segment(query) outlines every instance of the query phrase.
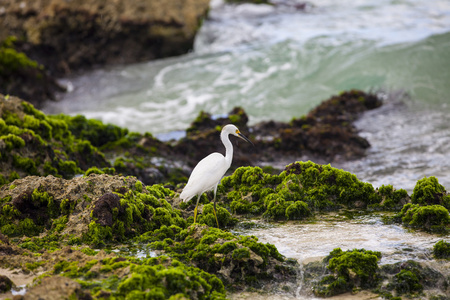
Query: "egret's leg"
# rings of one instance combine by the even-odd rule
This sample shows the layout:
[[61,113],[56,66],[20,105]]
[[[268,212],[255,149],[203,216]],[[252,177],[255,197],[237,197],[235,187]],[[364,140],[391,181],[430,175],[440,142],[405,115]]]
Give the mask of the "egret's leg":
[[196,222],[197,213],[198,209],[198,206],[201,195],[202,194],[199,194],[197,200],[196,205],[194,211],[194,225]]
[[216,200],[217,184],[214,190],[214,194],[213,207],[215,209],[213,209],[217,225],[217,228],[219,228],[219,225],[216,212]]

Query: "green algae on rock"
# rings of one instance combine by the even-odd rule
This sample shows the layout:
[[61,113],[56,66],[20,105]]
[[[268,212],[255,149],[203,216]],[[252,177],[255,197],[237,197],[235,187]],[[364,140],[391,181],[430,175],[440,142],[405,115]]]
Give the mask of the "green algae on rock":
[[87,141],[78,139],[70,132],[66,123],[60,120],[45,115],[30,104],[15,97],[6,97],[0,94],[0,151],[1,155],[0,162],[0,173],[3,183],[10,182],[12,173],[22,177],[29,175],[38,175],[45,176],[50,174],[56,176],[68,178],[80,173],[92,165],[103,167],[109,166],[103,155]]
[[259,167],[240,167],[230,176],[223,178],[218,190],[222,194],[226,194],[221,200],[236,214],[262,216],[272,220],[299,220],[311,217],[315,212],[337,210],[343,208],[347,208],[387,210],[396,210],[409,201],[406,190],[394,190],[392,186],[382,186],[379,190],[375,190],[371,184],[362,182],[354,175],[348,172],[334,168],[329,165],[321,165],[309,162],[296,162],[287,166],[279,175],[273,175],[266,173]]
[[54,78],[49,76],[43,66],[34,60],[30,59],[25,53],[17,50],[15,45],[17,38],[13,36],[8,37],[2,41],[2,37],[0,35],[0,92],[10,94],[27,99],[29,99],[38,105],[49,99],[55,100],[54,93],[64,91],[64,88],[59,85]]
[[21,2],[9,1],[4,4],[0,21],[0,26],[4,29],[0,33],[0,41],[4,39],[6,35],[14,35],[21,39],[22,47],[30,56],[48,67],[53,74],[68,74],[75,70],[90,68],[95,65],[116,64],[123,64],[185,54],[192,48],[195,36],[200,27],[203,18],[207,15],[209,1],[201,0],[140,1],[136,2],[118,1],[113,2],[85,0],[74,2],[57,0],[50,2],[42,0],[26,0]]
[[[428,297],[424,292],[425,288],[431,290],[436,289],[442,289],[444,286],[444,291],[449,285],[449,280],[446,276],[431,268],[426,264],[409,260],[404,262],[400,262],[390,265],[383,265],[380,269],[382,276],[387,280],[387,284],[385,284],[378,289],[379,293],[388,296],[393,296],[388,293],[393,292],[397,296],[419,297],[421,298],[434,299],[431,295]],[[435,299],[445,299],[437,295]]]
[[99,260],[93,259],[83,264],[77,262],[59,261],[53,268],[52,274],[59,274],[77,280],[85,290],[95,297],[102,295],[112,297],[116,299],[128,299],[132,298],[143,299],[168,299],[173,296],[191,299],[225,299],[225,291],[223,283],[215,276],[195,267],[188,266],[178,261],[164,256],[157,258],[141,259],[121,257],[110,257]]
[[417,229],[421,229],[432,232],[443,233],[449,232],[450,228],[450,215],[448,209],[450,201],[450,195],[447,195],[444,187],[440,185],[437,179],[433,176],[428,178],[426,177],[416,182],[411,198],[411,202],[404,205],[400,212],[399,212],[389,220],[396,222],[402,223],[406,226]]
[[443,206],[448,209],[450,209],[450,195],[447,194],[445,188],[439,183],[437,178],[433,176],[429,177],[425,177],[417,182],[414,188],[413,193],[411,196],[411,202],[414,204],[418,204],[422,206],[427,205],[439,205]]
[[328,263],[327,267],[333,274],[326,276],[314,286],[313,290],[316,295],[321,296],[331,296],[359,289],[365,289],[375,287],[380,280],[377,273],[378,269],[378,262],[381,257],[381,253],[379,252],[362,249],[358,249],[343,251],[339,248],[335,248],[323,261]]
[[58,245],[87,243],[91,245],[102,246],[108,243],[128,240],[145,232],[158,229],[164,225],[175,225],[185,228],[187,223],[181,216],[181,212],[173,208],[166,200],[174,197],[174,192],[159,185],[143,187],[142,183],[133,177],[112,176],[105,174],[93,174],[89,176],[66,180],[52,176],[42,177],[28,177],[16,180],[11,186],[5,185],[0,189],[0,227],[5,235],[23,240],[24,246],[31,249],[39,248],[32,244],[42,245],[49,238]]
[[439,240],[433,247],[433,254],[435,258],[444,259],[450,259],[450,243],[443,240]]
[[244,133],[249,132],[249,136],[255,145],[254,149],[247,145],[241,145],[235,148],[235,157],[231,167],[232,171],[238,166],[253,165],[257,161],[269,162],[278,161],[280,157],[296,159],[300,157],[325,158],[328,162],[337,159],[348,159],[362,156],[370,145],[363,137],[359,136],[357,130],[352,124],[362,112],[377,108],[383,104],[377,95],[357,90],[343,92],[324,101],[305,116],[297,118],[288,123],[271,121],[259,123],[251,127],[247,125],[248,117],[241,107],[234,108],[227,116],[214,117],[210,114],[202,111],[187,130],[187,136],[178,142],[175,146],[176,153],[189,153],[189,163],[193,165],[211,152],[216,151],[219,146],[217,142],[218,127],[231,123],[237,125]]
[[401,295],[410,298],[433,299],[446,299],[445,293],[448,291],[449,283],[448,275],[430,267],[427,263],[416,262],[411,260],[390,264],[378,265],[381,257],[381,252],[359,249],[343,251],[339,248],[332,251],[323,261],[312,262],[305,265],[304,270],[305,282],[306,288],[310,288],[316,296],[324,297],[328,297],[349,292],[355,294],[362,290],[368,290],[379,295],[385,299],[402,299]]
[[[188,172],[177,166],[172,154],[172,147],[156,139],[150,134],[141,134],[130,132],[117,126],[86,118],[82,116],[47,115],[36,109],[29,103],[18,98],[0,95],[0,185],[28,175],[38,175],[42,176],[51,175],[68,179],[78,174],[95,172],[99,173],[133,175],[150,184],[170,181],[176,184],[185,180]],[[164,161],[164,157],[171,157],[173,161]],[[163,162],[154,163],[156,157]]]
[[165,254],[202,269],[209,273],[215,274],[230,288],[242,289],[249,286],[256,288],[263,288],[263,283],[276,279],[279,281],[295,281],[296,275],[295,267],[296,263],[285,259],[277,250],[274,245],[260,243],[256,237],[240,236],[219,229],[195,224],[184,230],[177,230],[176,234],[169,232],[169,236],[163,240],[155,241],[149,245],[159,250],[163,250]]
[[433,232],[445,233],[450,230],[450,218],[449,211],[444,207],[440,205],[432,205],[420,206],[416,204],[409,203],[405,205],[399,213],[394,217],[401,218],[401,222],[405,225],[413,228],[422,229]]
[[[168,201],[172,201],[176,193],[160,185],[145,186],[134,177],[125,177],[102,174],[92,174],[88,176],[67,180],[51,176],[43,177],[28,177],[14,181],[12,185],[4,185],[0,190],[2,231],[23,249],[37,252],[44,249],[55,251],[69,245],[87,245],[102,247],[115,243],[136,241],[151,242],[150,246],[186,263],[200,268],[209,273],[217,275],[229,286],[243,288],[242,284],[261,285],[263,280],[267,281],[276,279],[292,280],[296,275],[293,262],[286,261],[273,245],[260,243],[256,237],[235,236],[231,233],[206,226],[188,226],[189,222],[184,219],[181,211],[174,209]],[[212,208],[206,205],[199,221],[207,223],[212,212]],[[222,223],[230,219],[230,214],[222,207],[218,212]],[[60,265],[57,270],[70,266]]]

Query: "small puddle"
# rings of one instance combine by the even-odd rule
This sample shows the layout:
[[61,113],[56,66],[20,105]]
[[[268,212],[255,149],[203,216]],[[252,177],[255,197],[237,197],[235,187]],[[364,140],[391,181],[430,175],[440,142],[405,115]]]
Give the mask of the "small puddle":
[[390,264],[410,259],[417,260],[431,260],[431,250],[436,242],[442,239],[442,237],[418,231],[410,231],[401,226],[395,224],[385,225],[379,216],[368,215],[355,217],[350,220],[337,214],[333,219],[321,220],[311,223],[288,222],[283,224],[267,223],[263,221],[255,221],[256,227],[249,229],[236,230],[236,234],[247,235],[255,235],[261,242],[274,244],[282,255],[296,259],[301,263],[305,263],[322,258],[330,253],[333,249],[338,248],[344,250],[358,249],[363,248],[367,250],[380,251],[383,255],[380,264]]

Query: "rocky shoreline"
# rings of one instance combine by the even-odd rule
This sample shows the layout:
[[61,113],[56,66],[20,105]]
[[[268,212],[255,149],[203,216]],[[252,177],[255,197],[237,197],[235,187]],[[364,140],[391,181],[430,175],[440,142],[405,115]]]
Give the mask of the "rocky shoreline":
[[[159,299],[224,299],[232,291],[252,291],[293,294],[300,279],[313,295],[325,297],[350,292],[368,290],[388,299],[405,296],[421,297],[440,284],[439,299],[445,299],[450,293],[447,275],[435,272],[422,264],[412,261],[402,265],[378,266],[380,254],[364,249],[349,251],[335,250],[324,260],[304,266],[307,276],[298,277],[299,263],[281,255],[273,245],[259,242],[256,237],[235,235],[230,232],[236,226],[255,226],[247,218],[262,218],[268,222],[292,220],[309,223],[324,213],[346,211],[386,212],[385,222],[438,234],[448,234],[450,227],[450,196],[435,176],[419,180],[412,194],[389,185],[374,189],[370,183],[361,182],[352,173],[309,161],[289,163],[283,170],[257,166],[261,161],[270,162],[279,157],[313,157],[325,160],[354,158],[362,155],[369,144],[358,135],[352,123],[362,112],[383,105],[376,96],[358,91],[348,91],[326,100],[307,115],[287,123],[267,122],[248,127],[246,113],[238,107],[225,118],[213,120],[208,113],[202,112],[187,131],[187,137],[177,142],[161,142],[149,134],[140,134],[79,116],[47,116],[28,103],[16,97],[0,96],[0,145],[1,186],[0,191],[0,274],[0,284],[5,298],[12,298],[10,289],[21,282],[28,285],[26,294],[13,299],[37,299],[43,289],[51,289],[55,298],[98,299],[144,297]],[[218,187],[218,216],[220,229],[216,228],[209,194],[202,196],[197,224],[192,224],[194,203],[180,203],[179,194],[191,169],[202,155],[220,149],[218,134],[222,124],[234,123],[253,140],[258,150],[248,148],[243,144],[237,145],[234,166]],[[450,244],[442,240],[431,249],[437,259],[448,259]],[[310,143],[314,139],[320,140],[320,144]]]
[[127,129],[93,120],[89,120],[82,116],[52,115],[47,116],[20,98],[0,95],[0,112],[2,116],[1,125],[5,136],[0,146],[5,151],[1,163],[0,182],[5,183],[29,175],[52,175],[70,178],[78,174],[97,172],[112,174],[134,175],[146,185],[164,182],[180,183],[185,182],[195,164],[211,152],[224,152],[218,136],[223,125],[230,123],[237,125],[254,142],[255,146],[239,144],[235,148],[232,170],[240,166],[248,166],[275,163],[282,157],[287,161],[294,161],[300,158],[317,161],[332,161],[353,159],[363,156],[369,145],[368,141],[359,136],[353,122],[363,112],[383,105],[376,95],[353,90],[330,98],[306,115],[287,123],[270,121],[248,126],[248,117],[243,109],[238,107],[234,109],[225,117],[214,119],[207,112],[201,112],[188,129],[186,137],[178,141],[162,142],[155,138],[150,133],[142,134],[128,131]]
[[[325,257],[301,266],[296,260],[283,256],[274,245],[260,242],[257,237],[235,234],[237,226],[249,228],[258,226],[255,219],[267,222],[314,222],[327,212],[346,215],[358,212],[383,214],[383,222],[448,238],[450,230],[450,195],[434,176],[418,180],[411,196],[400,187],[385,184],[377,189],[348,172],[334,168],[325,163],[361,158],[371,144],[358,134],[353,122],[366,111],[376,109],[383,104],[377,95],[356,90],[345,91],[324,101],[309,113],[286,123],[269,121],[249,126],[247,113],[240,107],[234,108],[226,117],[214,118],[207,112],[201,112],[186,131],[186,137],[178,141],[161,142],[150,133],[142,134],[81,116],[46,115],[36,108],[63,88],[53,78],[101,65],[130,63],[182,54],[191,49],[194,37],[208,11],[209,0],[125,1],[84,0],[80,1],[49,0],[4,2],[0,7],[0,62],[0,104],[0,299],[56,299],[224,299],[237,292],[252,292],[294,296],[299,285],[312,297],[370,293],[370,297],[399,300],[407,298],[450,299],[450,274],[436,271],[423,262],[410,261],[380,265],[381,253],[367,249],[343,250],[336,248]],[[194,202],[182,203],[179,196],[195,163],[209,153],[224,150],[218,137],[222,126],[230,123],[237,125],[254,143],[255,147],[236,141],[233,165],[218,187],[218,217],[220,228],[216,228],[210,192],[201,197],[197,222],[193,224]],[[450,243],[443,238],[429,249],[430,256],[446,265],[450,264]],[[280,163],[282,157],[286,167],[278,169],[271,166]]]

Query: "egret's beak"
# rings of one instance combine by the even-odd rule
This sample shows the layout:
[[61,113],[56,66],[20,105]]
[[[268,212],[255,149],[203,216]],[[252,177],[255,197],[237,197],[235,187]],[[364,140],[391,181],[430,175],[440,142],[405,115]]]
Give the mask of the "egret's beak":
[[239,137],[246,141],[252,145],[254,148],[254,145],[247,137],[242,134],[243,133],[238,132],[238,137]]

